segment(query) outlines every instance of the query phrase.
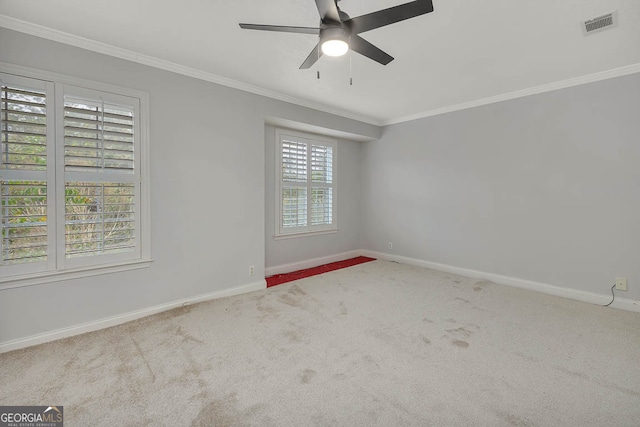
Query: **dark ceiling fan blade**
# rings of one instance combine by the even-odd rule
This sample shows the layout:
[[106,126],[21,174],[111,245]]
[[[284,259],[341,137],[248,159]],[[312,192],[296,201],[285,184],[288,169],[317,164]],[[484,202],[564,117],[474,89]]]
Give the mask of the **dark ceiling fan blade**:
[[288,26],[265,25],[259,24],[251,24],[239,23],[240,27],[244,29],[259,30],[281,32],[296,33],[311,34],[318,35],[320,30],[319,28],[308,27]]
[[432,12],[434,10],[432,0],[416,0],[411,2],[385,9],[375,12],[350,19],[344,22],[351,22],[353,31],[356,35],[357,34],[374,29]]
[[352,50],[361,54],[383,65],[386,65],[394,59],[394,58],[361,37],[355,34],[351,36],[351,40],[349,45]]
[[341,21],[340,16],[336,2],[336,0],[315,0],[322,22],[330,21],[338,23],[342,22]]
[[310,53],[303,63],[299,68],[300,69],[307,69],[311,67],[323,54],[319,47],[317,43],[316,45]]

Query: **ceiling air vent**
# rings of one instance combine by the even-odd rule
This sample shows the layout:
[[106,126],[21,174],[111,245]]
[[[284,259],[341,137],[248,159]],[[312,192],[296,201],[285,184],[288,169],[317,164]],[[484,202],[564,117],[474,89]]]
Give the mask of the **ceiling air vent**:
[[601,31],[605,29],[612,28],[616,26],[617,22],[616,15],[615,11],[608,14],[594,18],[583,23],[583,30],[586,35]]

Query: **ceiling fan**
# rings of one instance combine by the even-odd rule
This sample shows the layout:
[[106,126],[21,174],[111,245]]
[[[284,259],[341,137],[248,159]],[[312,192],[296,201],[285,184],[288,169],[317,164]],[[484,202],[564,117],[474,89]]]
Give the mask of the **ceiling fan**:
[[337,4],[338,0],[315,0],[320,16],[320,23],[318,27],[283,26],[239,23],[241,28],[247,29],[319,35],[320,40],[302,64],[299,69],[308,69],[316,62],[323,53],[329,56],[342,56],[350,49],[359,53],[381,64],[386,65],[394,59],[393,57],[362,38],[358,34],[434,11],[432,0],[417,0],[353,18],[339,8]]

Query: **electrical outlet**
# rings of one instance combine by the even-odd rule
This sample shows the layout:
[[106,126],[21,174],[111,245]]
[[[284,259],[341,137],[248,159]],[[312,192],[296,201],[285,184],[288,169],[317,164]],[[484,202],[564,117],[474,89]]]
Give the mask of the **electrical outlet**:
[[615,289],[618,290],[622,291],[626,291],[628,290],[627,285],[627,278],[617,277],[615,280]]
[[388,249],[392,249],[391,250],[393,249],[393,245],[392,242],[388,242]]
[[252,276],[255,274],[255,269],[253,265],[252,265],[250,266],[249,267],[249,275]]

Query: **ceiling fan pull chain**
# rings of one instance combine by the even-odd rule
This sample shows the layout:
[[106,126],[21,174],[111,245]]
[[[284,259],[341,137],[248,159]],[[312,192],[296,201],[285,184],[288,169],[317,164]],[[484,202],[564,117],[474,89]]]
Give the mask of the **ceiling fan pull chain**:
[[319,64],[320,54],[320,43],[318,43],[317,46],[317,59],[318,63],[317,78],[319,81],[320,77],[320,73],[319,69],[320,63]]
[[352,71],[352,53],[350,49],[349,53],[349,57],[350,77],[350,86],[354,85],[353,84]]

